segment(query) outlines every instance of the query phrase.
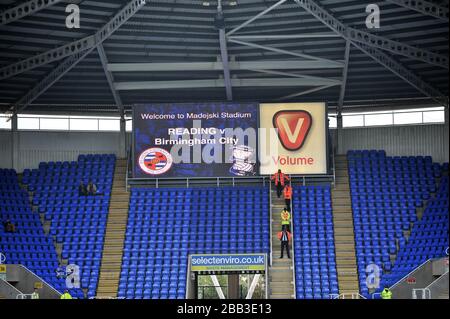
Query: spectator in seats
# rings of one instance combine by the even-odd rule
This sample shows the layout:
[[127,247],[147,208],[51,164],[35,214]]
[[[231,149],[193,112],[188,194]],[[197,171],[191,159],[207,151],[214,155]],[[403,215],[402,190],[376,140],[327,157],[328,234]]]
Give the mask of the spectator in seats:
[[90,180],[87,186],[87,191],[88,195],[94,196],[97,195],[97,188],[96,184],[95,184],[91,181]]
[[381,298],[384,299],[392,299],[392,293],[388,287],[384,287],[383,291],[381,293]]
[[281,222],[282,228],[286,228],[288,232],[289,230],[290,232],[290,223],[291,215],[287,208],[284,208],[280,215],[281,217]]
[[289,243],[291,239],[291,235],[290,233],[284,225],[282,228],[282,231],[278,233],[278,238],[281,242],[281,254],[280,259],[283,259],[284,255],[284,249],[286,248],[287,255],[290,260],[291,256],[290,258],[290,252]]
[[60,299],[73,299],[71,295],[70,294],[67,289],[66,289],[62,295],[61,295]]
[[78,189],[79,193],[79,196],[87,196],[87,190],[86,186],[85,186],[83,181],[81,181]]
[[278,198],[280,198],[285,185],[285,182],[290,180],[289,177],[282,173],[281,169],[279,169],[277,173],[274,174],[271,178],[271,180],[273,180],[277,190],[277,194]]
[[34,290],[32,294],[31,295],[31,299],[40,299],[39,292],[38,294],[38,289],[36,288],[34,288]]
[[5,233],[15,233],[16,231],[15,225],[8,219],[7,221],[3,223]]
[[292,191],[292,187],[290,185],[286,185],[286,186],[283,191],[283,193],[286,205],[288,211],[291,212],[291,207]]

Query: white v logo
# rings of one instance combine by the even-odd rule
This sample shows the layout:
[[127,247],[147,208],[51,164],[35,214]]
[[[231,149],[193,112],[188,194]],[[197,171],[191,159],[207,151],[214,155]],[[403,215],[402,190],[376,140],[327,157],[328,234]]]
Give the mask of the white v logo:
[[295,143],[299,134],[304,121],[304,118],[299,118],[297,122],[296,127],[293,134],[292,132],[286,118],[281,118],[280,121],[286,133],[288,138],[291,143]]

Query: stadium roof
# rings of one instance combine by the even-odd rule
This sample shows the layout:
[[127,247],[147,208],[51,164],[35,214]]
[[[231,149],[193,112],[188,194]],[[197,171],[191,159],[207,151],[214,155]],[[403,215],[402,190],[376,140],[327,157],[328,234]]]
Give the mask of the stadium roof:
[[[372,1],[336,0],[222,0],[220,10],[217,0],[146,0],[123,1],[119,0],[36,0],[28,1],[0,0],[0,110],[34,111],[113,111],[122,105],[126,109],[136,103],[163,102],[234,101],[286,102],[303,101],[327,101],[332,108],[342,105],[346,108],[354,106],[380,107],[395,101],[402,104],[428,104],[432,101],[442,102],[448,94],[448,1],[427,1],[428,7],[419,7],[418,1],[393,0],[377,1],[381,11],[381,28],[372,30],[366,27],[366,7]],[[67,29],[65,7],[70,3],[79,4],[82,22],[79,29]],[[217,18],[219,12],[223,12],[224,22]],[[75,41],[74,46],[63,47]]]

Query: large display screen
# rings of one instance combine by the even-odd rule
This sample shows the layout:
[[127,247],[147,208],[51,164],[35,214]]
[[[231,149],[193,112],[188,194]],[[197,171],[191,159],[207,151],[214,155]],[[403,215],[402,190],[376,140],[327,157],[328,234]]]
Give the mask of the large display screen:
[[197,103],[195,104],[165,104],[135,105],[133,112],[134,142],[134,178],[204,177],[252,176],[258,174],[257,154],[258,104],[254,103]]
[[263,175],[273,174],[276,170],[280,169],[287,174],[298,175],[327,174],[327,168],[328,153],[327,148],[327,137],[328,124],[326,107],[325,103],[280,103],[276,104],[260,104],[260,132],[259,148],[260,174]]
[[239,103],[190,103],[188,104],[160,104],[136,105],[133,112],[134,164],[134,178],[141,178],[229,177],[263,175],[269,175],[280,169],[286,174],[299,175],[326,174],[328,163],[328,135],[327,108],[325,103],[279,103],[275,104]]

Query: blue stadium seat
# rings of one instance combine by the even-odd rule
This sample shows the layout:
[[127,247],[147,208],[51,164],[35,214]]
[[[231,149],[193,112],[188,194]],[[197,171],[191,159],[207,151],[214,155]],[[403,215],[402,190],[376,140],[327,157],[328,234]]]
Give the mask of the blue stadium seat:
[[[145,278],[142,297],[146,299],[181,299],[185,297],[186,290],[187,254],[200,253],[269,253],[270,246],[269,237],[269,224],[267,218],[263,218],[262,213],[268,211],[268,188],[235,188],[167,189],[132,189],[128,222],[126,233],[122,268],[132,264],[138,269],[145,268]],[[125,285],[130,282],[137,283],[143,271],[121,271],[120,287],[130,287]],[[248,230],[246,235],[241,235],[242,220],[246,221],[244,225]],[[142,244],[145,239],[145,254],[137,250]],[[148,260],[155,271],[150,277]],[[236,203],[237,197],[246,199],[245,203]],[[131,294],[124,293],[124,298],[132,298]],[[141,289],[141,285],[134,284],[134,289]],[[200,223],[204,223],[206,227],[195,227]],[[161,230],[160,223],[165,224],[165,230]],[[160,212],[170,213],[170,218]],[[163,271],[156,271],[156,269],[166,269]],[[262,209],[261,203],[267,206]],[[172,230],[169,235],[167,229]]]

